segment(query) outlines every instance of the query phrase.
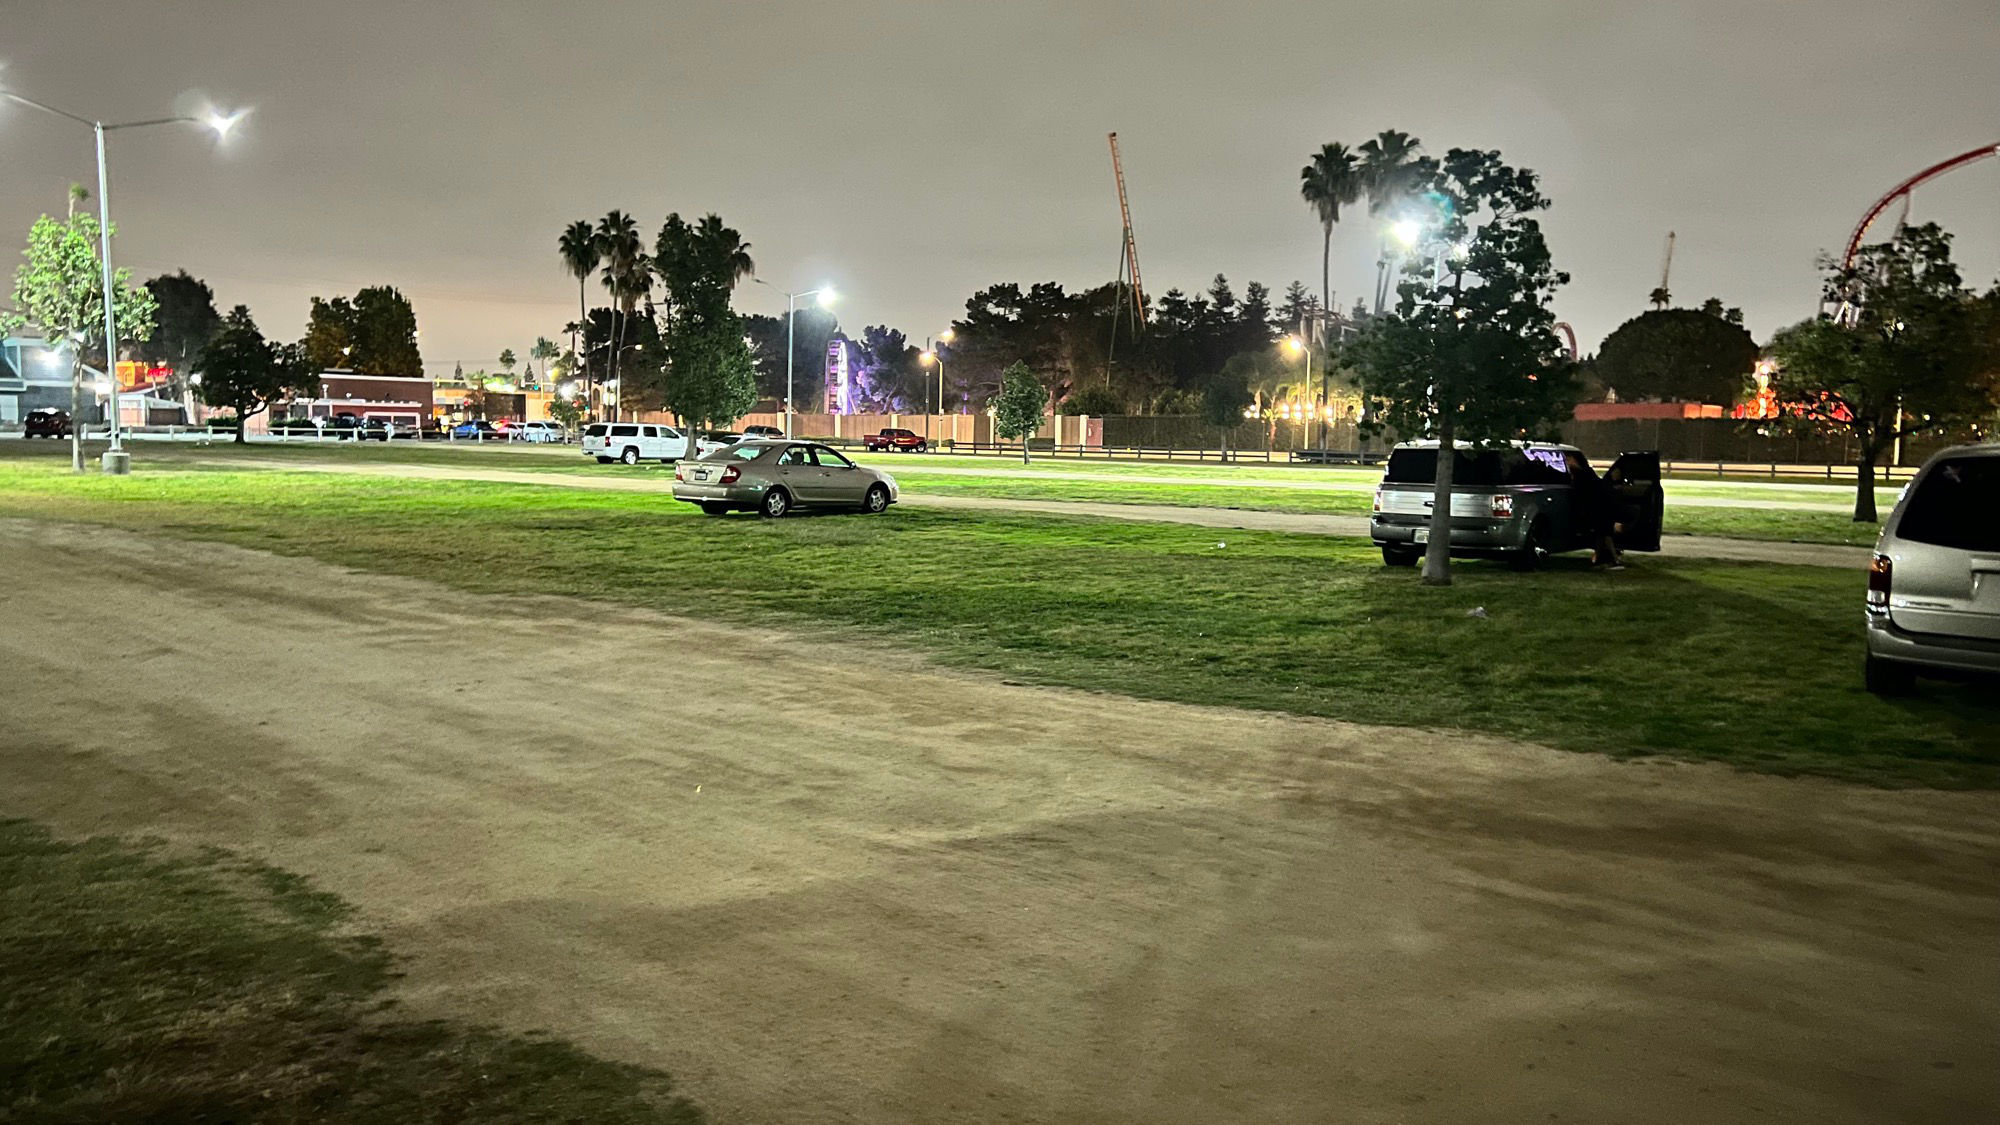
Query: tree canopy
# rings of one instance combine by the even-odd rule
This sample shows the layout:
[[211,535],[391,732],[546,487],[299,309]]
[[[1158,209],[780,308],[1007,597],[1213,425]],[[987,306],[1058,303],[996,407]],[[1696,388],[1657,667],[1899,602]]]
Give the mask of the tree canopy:
[[1729,405],[1741,398],[1760,352],[1755,339],[1737,322],[1729,321],[1718,299],[1699,309],[1659,309],[1646,311],[1620,325],[1601,343],[1593,364],[1593,376],[1624,401],[1677,401]]
[[247,307],[239,304],[224,318],[221,328],[202,350],[198,362],[201,371],[200,396],[207,405],[232,407],[237,421],[235,441],[244,442],[244,420],[269,408],[274,402],[291,397],[317,394],[320,378],[303,345],[274,346],[260,333]]
[[1990,415],[1996,406],[1995,364],[2000,361],[2000,345],[1987,324],[1982,303],[1965,287],[1951,256],[1951,237],[1934,223],[1906,227],[1891,241],[1861,247],[1851,267],[1831,266],[1826,279],[1829,298],[1845,302],[1845,316],[1824,316],[1780,330],[1770,344],[1779,369],[1775,384],[1782,410],[1801,424],[1847,428],[1858,444],[1856,522],[1875,522],[1874,465],[1899,437],[1951,429]]
[[351,370],[359,374],[416,377],[425,373],[417,338],[417,322],[411,304],[395,287],[380,286],[361,289],[354,297],[312,298],[302,348],[307,361],[318,370]]
[[1048,399],[1048,391],[1025,362],[1015,361],[1002,372],[1000,391],[993,401],[995,431],[1004,441],[1021,440],[1023,447],[1023,462],[1029,461],[1028,440],[1041,425]]

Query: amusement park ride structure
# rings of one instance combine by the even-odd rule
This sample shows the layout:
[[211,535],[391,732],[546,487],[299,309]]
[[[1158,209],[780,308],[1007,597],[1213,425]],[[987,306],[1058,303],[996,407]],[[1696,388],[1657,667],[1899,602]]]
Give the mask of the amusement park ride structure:
[[[1866,211],[1851,233],[1840,258],[1840,266],[1843,271],[1852,269],[1863,241],[1882,214],[1899,199],[1902,204],[1896,225],[1899,232],[1908,216],[1911,195],[1914,189],[1951,171],[2000,154],[2000,142],[1981,146],[1932,165],[1907,178],[1885,193]],[[1844,297],[1836,302],[1833,316],[1839,320],[1849,320],[1855,313],[1854,307]]]

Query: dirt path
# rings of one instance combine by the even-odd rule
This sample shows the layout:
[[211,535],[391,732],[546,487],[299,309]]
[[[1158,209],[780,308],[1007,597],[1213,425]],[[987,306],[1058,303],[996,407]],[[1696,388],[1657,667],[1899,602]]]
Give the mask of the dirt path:
[[[1208,527],[1356,537],[1369,535],[1367,517],[1180,506],[935,495],[903,490],[900,502],[909,506],[1080,515],[1151,522],[1182,523]],[[384,475],[409,479],[448,479],[623,491],[666,493],[672,488],[670,480],[431,465],[297,462],[261,463],[216,460],[196,463],[229,468]],[[1664,538],[1662,554],[1668,556],[1815,565],[1857,569],[1866,566],[1871,552],[1867,548],[1711,537],[1670,535]]]
[[728,1122],[1965,1122],[1999,1113],[2000,795],[1889,792],[1568,754],[1501,742],[1020,687],[830,640],[701,625],[588,602],[489,597],[214,545],[0,520],[0,568],[10,586],[0,637],[0,814],[37,817],[68,833],[138,832],[247,849],[352,898],[406,960],[415,1009],[556,1031],[612,1056],[666,1067]]

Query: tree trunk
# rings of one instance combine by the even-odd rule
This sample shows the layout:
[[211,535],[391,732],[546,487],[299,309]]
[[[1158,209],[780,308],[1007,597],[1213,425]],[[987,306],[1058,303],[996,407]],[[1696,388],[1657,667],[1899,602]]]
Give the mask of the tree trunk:
[[1430,586],[1451,585],[1449,558],[1452,487],[1455,458],[1455,435],[1454,416],[1448,405],[1441,402],[1438,432],[1439,442],[1429,535],[1421,572],[1421,583]]
[[84,469],[82,450],[82,434],[84,426],[82,402],[82,366],[80,352],[73,357],[72,376],[72,408],[71,412],[72,444],[72,468],[74,473],[82,473]]
[[1862,454],[1857,460],[1857,490],[1853,518],[1853,523],[1878,523],[1877,509],[1874,494],[1875,463],[1876,453],[1873,447],[1865,445]]
[[[1324,225],[1322,264],[1322,303],[1320,311],[1324,315],[1330,315],[1330,242],[1333,223],[1329,222]],[[1316,336],[1309,333],[1306,341],[1309,347],[1316,342]]]

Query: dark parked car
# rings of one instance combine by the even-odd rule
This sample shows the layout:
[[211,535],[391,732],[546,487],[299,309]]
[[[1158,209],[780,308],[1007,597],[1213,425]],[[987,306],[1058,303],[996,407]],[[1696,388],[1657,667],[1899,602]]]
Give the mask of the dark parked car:
[[24,438],[44,437],[55,439],[71,436],[71,416],[65,411],[52,408],[43,408],[30,411],[23,420]]
[[[1663,509],[1658,452],[1622,453],[1601,478],[1578,448],[1562,445],[1520,442],[1485,448],[1458,447],[1453,461],[1450,536],[1451,555],[1504,558],[1518,569],[1534,569],[1548,554],[1593,547],[1593,503],[1608,504],[1620,529],[1613,538],[1622,550],[1659,551]],[[1370,533],[1388,566],[1414,566],[1427,548],[1439,450],[1435,440],[1400,444],[1392,452],[1374,499]]]
[[362,421],[356,434],[357,440],[380,440],[386,443],[390,438],[394,431],[393,427],[382,418],[370,417]]

